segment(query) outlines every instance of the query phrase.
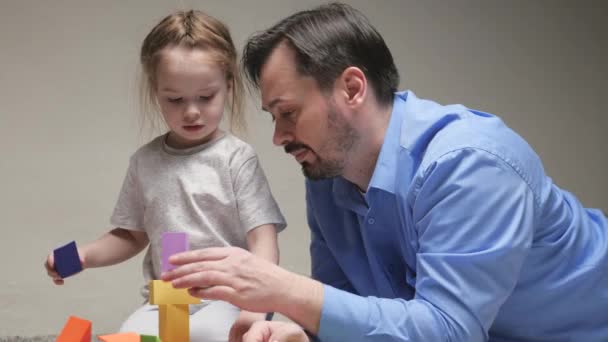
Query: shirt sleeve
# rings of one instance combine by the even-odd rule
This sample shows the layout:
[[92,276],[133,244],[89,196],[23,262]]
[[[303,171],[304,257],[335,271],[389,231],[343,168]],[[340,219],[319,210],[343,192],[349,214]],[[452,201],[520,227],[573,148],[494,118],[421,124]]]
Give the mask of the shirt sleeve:
[[111,226],[127,229],[136,230],[143,230],[144,228],[143,220],[144,214],[144,203],[143,198],[137,177],[136,161],[135,157],[131,157],[126,175],[124,179],[120,193],[112,215],[110,219]]
[[513,290],[526,255],[532,242],[535,201],[533,193],[520,171],[501,159],[487,152],[475,149],[462,149],[444,155],[428,166],[418,184],[412,210],[418,238],[416,293],[413,300],[360,297],[326,286],[320,324],[319,336],[322,341],[485,341],[489,339],[488,332],[501,306]]
[[285,220],[271,192],[269,184],[256,156],[255,155],[246,160],[240,167],[237,172],[234,183],[235,195],[241,223],[246,232],[263,224],[275,224],[278,233],[286,227]]
[[352,285],[338,264],[330,250],[327,246],[314,216],[314,209],[313,204],[307,191],[306,201],[307,205],[307,219],[311,234],[310,252],[311,258],[311,274],[312,278],[329,285],[350,292],[354,292]]

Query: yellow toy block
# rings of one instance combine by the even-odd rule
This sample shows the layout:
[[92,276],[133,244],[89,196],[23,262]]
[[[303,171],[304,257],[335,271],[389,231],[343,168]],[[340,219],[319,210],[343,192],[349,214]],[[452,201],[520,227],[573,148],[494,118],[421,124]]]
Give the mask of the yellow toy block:
[[[161,280],[152,280],[149,284],[149,288],[150,292],[149,299],[150,304],[157,305],[174,304],[199,304],[201,299],[191,296],[186,289],[175,289],[170,282],[165,282]],[[167,340],[166,340],[161,337],[165,342]],[[172,342],[174,341],[170,340],[168,341]]]
[[140,342],[140,337],[138,334],[134,333],[117,333],[119,334],[102,335],[98,336],[99,340],[103,341],[104,342]]
[[180,342],[189,342],[189,304],[163,304],[158,306],[159,308],[159,333],[161,341]]

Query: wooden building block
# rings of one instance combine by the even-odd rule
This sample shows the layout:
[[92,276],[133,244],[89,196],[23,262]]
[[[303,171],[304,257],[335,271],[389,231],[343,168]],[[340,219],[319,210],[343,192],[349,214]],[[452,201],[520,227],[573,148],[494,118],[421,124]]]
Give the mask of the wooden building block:
[[171,270],[176,267],[168,262],[169,257],[175,254],[187,251],[189,249],[188,238],[187,234],[184,232],[164,232],[161,236],[161,272],[166,272]]
[[188,293],[187,289],[175,289],[170,282],[165,282],[161,280],[152,280],[149,284],[149,302],[154,305],[175,304],[200,304],[200,299],[192,296]]
[[159,333],[161,341],[180,342],[189,342],[189,304],[165,304],[163,305],[159,305]]
[[83,270],[75,241],[71,241],[71,242],[65,245],[54,250],[54,268],[57,272],[62,278],[66,278]]
[[140,337],[138,334],[134,333],[130,332],[132,333],[122,333],[106,335],[102,335],[98,336],[99,340],[105,342],[140,342]]
[[146,335],[141,335],[140,338],[141,338],[140,342],[161,342],[160,338],[156,336]]
[[91,342],[91,335],[92,325],[91,321],[86,320],[75,316],[70,316],[67,321],[58,337],[57,336],[56,342]]

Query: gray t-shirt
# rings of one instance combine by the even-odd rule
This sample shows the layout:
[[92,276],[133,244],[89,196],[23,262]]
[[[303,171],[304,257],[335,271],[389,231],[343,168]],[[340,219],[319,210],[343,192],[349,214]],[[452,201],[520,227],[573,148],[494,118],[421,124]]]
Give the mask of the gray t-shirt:
[[[249,230],[264,224],[275,224],[278,231],[284,230],[286,223],[272,195],[266,178],[252,147],[229,133],[223,133],[220,137],[210,142],[187,149],[173,149],[166,144],[166,135],[159,136],[139,149],[131,156],[128,171],[110,222],[115,227],[146,232],[150,242],[143,264],[145,283],[153,279],[159,279],[161,270],[161,233],[168,231],[178,231],[188,233],[190,250],[209,247],[228,246],[247,247],[246,235]],[[146,284],[142,290],[142,295],[147,298],[148,290]]]

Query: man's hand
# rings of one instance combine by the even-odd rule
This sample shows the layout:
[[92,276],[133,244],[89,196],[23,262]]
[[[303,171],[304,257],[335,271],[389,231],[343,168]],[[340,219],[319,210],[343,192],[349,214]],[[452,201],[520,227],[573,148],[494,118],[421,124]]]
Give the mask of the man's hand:
[[175,288],[188,288],[191,295],[201,298],[227,301],[243,310],[255,312],[280,312],[312,333],[317,333],[323,304],[323,285],[318,281],[290,272],[263,258],[237,247],[219,247],[196,250],[177,254],[170,257],[169,261],[178,267],[161,275],[162,280],[171,281]]
[[209,248],[181,253],[171,256],[169,261],[178,267],[162,275],[162,280],[171,281],[175,288],[189,288],[190,294],[196,297],[208,299],[217,299],[227,301],[244,310],[258,312],[273,312],[283,297],[289,293],[294,275],[278,266],[243,249],[234,247],[224,247],[220,248]]
[[309,342],[309,339],[301,327],[293,323],[273,321],[261,321],[254,323],[250,330],[243,336],[243,342]]
[[229,342],[243,342],[243,336],[251,327],[255,322],[260,321],[264,321],[266,314],[262,313],[254,313],[247,311],[241,311],[238,318],[232,326],[229,333]]

